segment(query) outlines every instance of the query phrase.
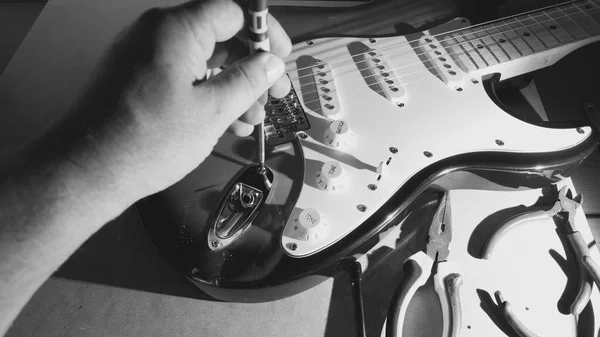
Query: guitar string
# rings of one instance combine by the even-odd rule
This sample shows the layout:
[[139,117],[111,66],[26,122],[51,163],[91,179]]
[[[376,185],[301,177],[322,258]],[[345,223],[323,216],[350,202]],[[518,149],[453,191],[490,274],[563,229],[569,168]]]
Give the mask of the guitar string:
[[[511,23],[502,23],[489,28],[483,28],[483,31],[494,30],[494,29],[499,31],[496,33],[480,37],[477,37],[476,33],[481,33],[482,31],[463,34],[464,42],[446,45],[445,48],[449,48],[457,46],[462,46],[466,44],[473,44],[473,41],[466,38],[467,36],[472,35],[476,37],[474,40],[479,40],[508,33],[515,32],[519,30],[528,30],[532,27],[544,23],[553,22],[562,27],[557,21],[557,19],[570,18],[576,14],[585,15],[597,25],[597,21],[586,14],[596,9],[595,8],[585,11],[579,9],[579,12],[560,16],[552,17],[544,13],[537,17],[547,16],[551,19],[539,21],[533,15],[528,15],[536,22],[528,25],[524,24],[521,19],[516,18],[522,26],[502,31],[497,28],[504,26],[509,26]],[[406,46],[419,40],[410,41],[388,46],[380,49],[371,50],[348,57],[342,57],[328,61],[327,63],[317,63],[311,66],[300,68],[292,69],[289,71],[299,71],[314,68],[334,62],[350,60],[353,57],[364,55],[370,52],[376,52],[384,50]],[[352,62],[336,67],[329,68],[332,71],[367,62],[368,60]],[[403,53],[410,52],[414,52],[414,47],[410,46],[410,49],[406,49],[395,53],[388,54],[387,56],[397,55]],[[451,37],[444,40],[439,40],[440,44],[446,42],[457,39],[455,37]],[[311,74],[291,78],[291,80],[297,80],[304,77],[309,77],[314,76]],[[458,31],[470,29],[476,26],[459,29]],[[535,36],[535,38],[544,44],[539,37]],[[430,36],[433,37],[440,36],[441,34]],[[452,34],[452,32],[442,33],[445,34]],[[426,54],[426,53],[417,54],[417,56]],[[600,10],[600,6],[596,5],[598,10]],[[484,46],[489,44],[482,43]],[[573,20],[579,26],[581,26]]]
[[[545,11],[550,8],[555,9],[565,14],[554,18],[551,17],[551,20],[543,21],[545,22],[561,18],[569,17],[575,14],[584,14],[594,21],[596,21],[590,17],[586,13],[594,10],[595,9],[600,9],[600,5],[596,4],[596,2],[600,3],[600,0],[587,0],[590,2],[585,4],[586,0],[582,0],[580,1],[587,6],[591,4],[598,8],[585,8],[588,10],[582,10],[576,2],[572,1],[566,2],[562,4],[550,6],[540,9],[531,11],[500,19],[492,20],[472,26],[460,28],[430,36],[436,38],[443,35],[447,35],[478,27],[512,19],[518,20],[520,24],[523,24],[519,17],[528,15],[535,20],[535,17],[529,14],[533,12],[542,12],[538,17],[546,16],[550,17]],[[405,46],[419,41],[419,39],[408,41],[393,45],[388,46],[378,50],[381,50]],[[365,52],[354,55],[350,57],[337,57],[339,58],[329,60],[328,63],[333,63],[339,61],[344,61],[350,58],[366,54],[370,51],[365,51]],[[571,8],[575,8],[579,12],[568,14],[561,8],[567,5],[565,4],[570,4]],[[313,68],[321,64],[316,64],[316,65],[295,69],[298,70],[303,70]],[[505,31],[505,32],[516,31],[514,30],[530,27],[525,25],[524,27],[514,28]],[[503,26],[508,26],[511,24],[506,22],[495,26],[494,28]],[[493,28],[482,28],[486,30]],[[447,40],[440,40],[440,42],[444,42]],[[468,33],[472,35],[476,33]]]
[[[505,47],[501,45],[508,46],[505,42],[510,42],[511,48],[513,48],[521,54],[520,50],[514,45],[513,41],[521,41],[527,45],[527,50],[531,49],[532,54],[549,50],[556,47],[549,48],[533,31],[535,41],[538,42],[539,46],[543,47],[543,50],[537,51],[532,46],[522,36],[518,35],[513,38],[508,37],[507,35],[502,32],[494,35],[504,34],[506,39],[502,38],[495,42],[491,43],[487,43],[480,41],[484,43],[482,44],[468,40],[451,46],[461,46],[462,52],[449,51],[443,48],[449,56],[459,57],[459,55],[466,55],[468,58],[467,63],[472,63],[479,69],[483,69],[495,65],[489,63],[490,55],[493,61],[497,60],[499,64],[519,58],[527,55],[521,55],[505,60],[500,61],[493,51],[489,50],[489,56],[482,56],[480,52],[483,48],[490,49],[490,47],[496,45],[500,47],[499,55],[508,54]],[[562,43],[558,37],[553,34],[548,34],[552,39],[552,41],[558,43],[557,47],[576,42],[579,40],[583,40],[596,37],[596,36],[586,32],[583,28],[582,30],[587,36],[584,38],[577,39],[570,33],[567,30],[563,29],[567,34],[573,38],[573,41]],[[422,64],[422,60],[414,63],[401,66],[368,76],[364,77],[365,79],[376,76],[380,76],[381,73],[388,73],[413,66]],[[426,55],[426,52],[422,53],[416,52],[413,48],[402,52],[403,53],[410,53],[410,57],[417,56]],[[337,78],[350,73],[354,73],[358,70],[353,67],[346,72],[335,76]],[[324,80],[329,81],[334,81],[334,76],[332,75],[328,77],[323,77]],[[485,65],[479,66],[480,61],[476,62],[472,58],[478,59],[481,58]],[[312,85],[314,84],[313,83],[301,84],[299,88]],[[412,72],[408,74],[404,74],[400,77],[396,77],[396,79],[413,74]],[[436,58],[442,57],[441,52]],[[310,77],[314,77],[314,75],[304,75]],[[474,58],[470,53],[475,54]],[[374,69],[371,65],[369,68]],[[301,76],[296,79],[302,78]]]
[[[434,69],[437,73],[437,69],[436,65],[431,67],[426,67],[423,69],[409,73],[404,74],[401,76],[391,76],[389,77],[398,81],[400,78],[429,71],[429,70]],[[397,86],[404,88],[411,84],[432,78],[430,77],[426,77],[409,82],[401,83]],[[381,94],[386,92],[384,90],[379,89],[377,90],[373,89],[371,85],[368,86],[374,91]],[[476,50],[474,48],[470,50],[466,50],[463,52],[455,54],[457,55],[467,54],[470,51]],[[321,100],[319,99],[308,101],[303,104],[307,105]],[[333,93],[339,91],[336,89],[325,94],[330,95]],[[318,89],[313,91],[302,93],[307,94],[318,92]],[[348,99],[343,101],[338,101],[338,104],[349,101]],[[342,75],[351,74],[348,71],[347,73],[339,75],[338,78]],[[319,108],[319,112],[323,112],[323,108]],[[392,69],[387,72],[392,72],[397,69]],[[419,65],[423,63],[420,62],[413,65]],[[468,75],[468,71],[463,74]],[[589,36],[588,39],[595,36]],[[349,92],[356,92],[353,90]],[[372,75],[371,77],[377,75]],[[497,44],[499,43],[494,43]],[[402,68],[404,67],[399,67]],[[313,84],[315,83],[310,83]]]
[[[466,36],[470,35],[476,36],[475,32],[464,35],[459,37],[464,39],[465,41],[459,43],[451,44],[443,47],[446,49],[453,47],[463,47],[466,45],[477,45],[480,50],[488,46],[498,45],[498,43],[486,43],[480,40],[485,38],[498,37],[500,35],[504,35],[504,37],[508,39],[507,41],[515,41],[522,39],[527,45],[527,49],[533,49],[527,41],[533,40],[542,44],[547,51],[548,49],[542,39],[538,37],[534,30],[531,30],[533,34],[532,38],[526,39],[518,34],[516,39],[508,38],[507,33],[516,33],[517,30],[527,30],[536,25],[542,25],[542,23],[553,22],[555,23],[570,36],[577,40],[567,29],[562,28],[562,25],[555,20],[562,17],[557,17],[553,19],[542,21],[537,21],[536,23],[529,25],[524,25],[521,27],[509,30],[501,31],[500,30],[496,33],[476,38],[484,43],[475,42]],[[390,56],[408,53],[412,56],[416,54],[416,56],[420,56],[428,54],[427,52],[420,53],[415,51],[412,47],[410,49],[406,49],[398,52],[389,54],[384,56]],[[331,69],[331,70],[336,69],[337,70],[362,63],[368,62],[370,60],[366,60],[362,61],[349,63],[343,66]],[[289,80],[297,80],[306,77],[313,77],[313,74],[309,74],[291,78]],[[583,32],[589,36],[583,39],[595,36],[587,32],[581,25],[576,23],[576,25],[580,27]],[[549,35],[552,39],[557,41],[561,46],[563,43],[558,42],[558,38],[550,32]],[[448,55],[452,56],[456,56],[464,53],[449,52]],[[591,18],[589,19],[594,21],[592,22],[600,28],[600,25]],[[404,66],[407,67],[419,64],[418,62]],[[479,53],[476,48],[473,48],[468,51],[476,51],[478,55]],[[490,51],[491,56],[495,59],[498,58]],[[500,38],[501,43],[506,42],[506,39]],[[320,66],[319,65],[303,68],[306,69]],[[450,39],[458,40],[458,37],[451,37]],[[522,54],[519,49],[515,47],[515,50]],[[352,71],[357,71],[353,66]],[[504,49],[501,45],[499,49]],[[372,53],[376,51],[368,51]],[[528,31],[526,34],[530,34]],[[387,47],[382,49],[388,49]],[[487,63],[483,57],[485,63]],[[497,40],[496,38],[492,40]],[[344,73],[339,75],[344,75]]]
[[[476,48],[474,43],[471,41],[466,41],[466,42],[457,44],[452,46],[462,45],[463,52],[450,52],[446,53],[450,56],[453,56],[459,58],[460,55],[465,55],[471,58],[469,53],[475,51],[478,55],[481,48]],[[514,38],[510,38],[505,35],[506,39],[499,39],[499,41],[492,43],[488,43],[484,45],[491,46],[498,45],[502,49],[503,49],[501,45],[505,43],[519,40],[523,40],[528,45],[528,49],[532,49],[532,54],[538,53],[519,35]],[[396,76],[385,77],[388,78],[392,78],[396,80],[400,80],[401,78],[405,77],[437,68],[437,66],[430,66],[432,67],[427,67],[418,71],[403,74],[400,76],[394,75]],[[336,77],[338,79],[345,75],[355,73],[360,70],[354,68],[349,71],[338,75],[324,78],[323,79],[327,81],[335,81]],[[385,73],[390,73],[408,67],[421,65],[423,62],[421,61],[406,65],[395,68],[390,69],[386,69]],[[402,51],[412,53],[412,56],[420,56],[428,53],[416,53],[413,49]],[[535,37],[541,44],[545,49],[539,52],[546,51],[552,49],[545,46],[545,44],[539,37]],[[490,64],[480,67],[476,63],[477,70],[481,70],[497,64]],[[554,42],[556,42],[560,45],[556,47],[566,45],[560,42],[553,34],[551,34]],[[377,73],[372,75],[362,77],[362,79],[366,79],[371,78],[377,76],[381,76],[381,73]],[[315,86],[315,83],[311,82],[306,84],[299,85],[298,88],[301,88],[305,86]],[[598,35],[592,35],[586,32],[588,36],[580,40],[583,40],[593,38]],[[573,41],[568,43],[578,42],[577,40],[570,32],[569,34],[567,30],[563,29],[566,32],[573,38]],[[314,90],[312,91],[304,92],[304,94],[308,94],[318,92],[318,90]],[[296,78],[297,79],[304,77],[315,77],[312,73],[311,75],[307,75]],[[513,58],[506,61],[496,62],[499,64],[513,60],[517,58]],[[483,56],[477,55],[486,63],[488,63]],[[469,44],[473,47],[464,47],[463,44]],[[494,35],[502,34],[503,32]],[[584,28],[581,30],[585,32]],[[514,49],[518,51],[517,47]],[[501,40],[505,40],[502,43]],[[481,44],[477,44],[478,47]],[[442,57],[440,55],[436,57]],[[600,25],[597,26],[600,28]],[[519,56],[518,58],[523,57]],[[492,56],[494,55],[490,53]],[[402,83],[399,85],[403,85]],[[522,29],[523,27],[519,28]]]

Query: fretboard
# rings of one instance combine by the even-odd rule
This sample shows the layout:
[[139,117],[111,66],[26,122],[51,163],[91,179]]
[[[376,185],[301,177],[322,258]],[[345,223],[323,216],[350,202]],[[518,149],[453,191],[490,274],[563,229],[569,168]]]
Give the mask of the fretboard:
[[492,22],[452,32],[439,38],[441,42],[459,65],[467,72],[479,70],[535,54],[549,51],[566,46],[594,40],[600,37],[600,0],[587,0],[566,3]]

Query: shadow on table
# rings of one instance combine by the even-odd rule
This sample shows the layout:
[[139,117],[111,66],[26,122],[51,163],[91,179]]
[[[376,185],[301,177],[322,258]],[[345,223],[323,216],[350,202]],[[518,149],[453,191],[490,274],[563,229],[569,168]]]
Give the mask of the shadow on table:
[[117,218],[104,226],[84,243],[59,269],[53,276],[61,278],[111,286],[198,299],[213,300],[193,285],[164,259],[160,255],[149,239],[138,219],[134,208],[130,208]]

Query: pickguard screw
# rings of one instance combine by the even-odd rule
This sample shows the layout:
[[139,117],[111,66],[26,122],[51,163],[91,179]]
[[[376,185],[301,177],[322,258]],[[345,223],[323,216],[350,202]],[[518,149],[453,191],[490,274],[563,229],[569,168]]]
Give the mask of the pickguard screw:
[[396,154],[398,151],[399,150],[395,147],[390,147],[389,149],[391,153]]
[[473,84],[477,84],[480,82],[478,80],[474,79],[472,81]]
[[502,140],[498,139],[495,141],[497,145],[502,146],[504,145],[504,142]]
[[287,246],[290,250],[295,251],[297,248],[297,244],[295,243],[288,243]]
[[192,275],[194,275],[200,272],[200,271],[199,269],[195,267],[196,268],[191,269],[191,271],[190,271]]
[[459,87],[455,89],[460,92],[464,90],[460,87]]
[[373,191],[377,189],[377,185],[374,184],[370,184],[369,183],[368,188]]
[[582,128],[578,128],[576,129],[579,134],[584,134],[585,132]]
[[308,137],[308,135],[306,133],[302,132],[301,132],[297,135],[302,139],[307,139]]
[[371,38],[370,37],[369,42],[374,43],[377,41],[373,38]]
[[306,42],[307,44],[311,46],[314,45],[314,42],[310,40]]
[[403,107],[406,105],[403,103],[398,103],[397,106],[399,107]]
[[213,248],[217,248],[219,244],[218,242],[213,240],[214,241],[210,241],[212,242],[210,243]]
[[423,153],[427,158],[431,158],[433,155],[432,153],[428,151],[424,151]]
[[361,212],[365,212],[367,208],[365,205],[364,205],[361,204],[357,206],[357,209]]

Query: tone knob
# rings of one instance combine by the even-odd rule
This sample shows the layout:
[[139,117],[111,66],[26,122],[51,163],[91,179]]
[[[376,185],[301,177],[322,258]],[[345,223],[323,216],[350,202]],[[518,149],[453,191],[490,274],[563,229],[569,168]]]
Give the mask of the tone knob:
[[312,240],[317,240],[322,235],[324,230],[326,227],[326,221],[325,217],[316,210],[311,208],[308,208],[301,211],[298,217],[297,225],[293,226],[295,231],[298,239],[307,241]]
[[353,136],[353,133],[348,123],[342,120],[333,121],[327,129],[324,136],[325,142],[328,145],[335,148],[341,147],[345,147],[351,144]]
[[346,182],[345,174],[343,168],[339,162],[334,161],[330,161],[323,164],[316,174],[316,181],[318,186],[322,189],[326,191],[334,192],[343,189]]

